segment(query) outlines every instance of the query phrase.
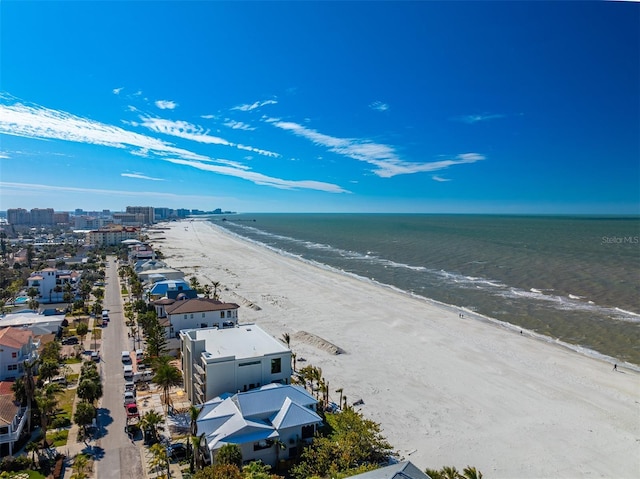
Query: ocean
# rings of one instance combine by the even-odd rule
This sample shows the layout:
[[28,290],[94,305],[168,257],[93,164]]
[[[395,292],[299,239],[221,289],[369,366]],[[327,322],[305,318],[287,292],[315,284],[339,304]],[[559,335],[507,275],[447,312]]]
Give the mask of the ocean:
[[391,214],[239,214],[211,218],[214,223],[235,234],[285,254],[400,290],[409,294],[428,298],[499,321],[552,341],[560,342],[586,354],[609,356],[617,362],[640,366],[640,217],[577,217]]

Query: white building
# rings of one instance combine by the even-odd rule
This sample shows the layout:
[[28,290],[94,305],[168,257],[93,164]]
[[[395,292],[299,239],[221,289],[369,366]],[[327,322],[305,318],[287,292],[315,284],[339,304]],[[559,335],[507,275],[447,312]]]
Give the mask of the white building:
[[178,337],[179,332],[186,329],[205,328],[227,328],[236,326],[238,322],[238,313],[239,305],[232,303],[225,303],[211,299],[195,297],[190,299],[186,298],[177,298],[172,304],[167,304],[169,301],[156,301],[156,311],[159,319],[166,317],[169,321],[169,329],[167,333],[168,338]]
[[46,268],[40,271],[36,271],[31,274],[28,279],[28,288],[36,288],[38,292],[37,300],[41,303],[59,303],[64,301],[64,296],[68,283],[72,288],[72,296],[75,296],[75,291],[81,275],[77,271],[63,270],[58,270],[54,268]]
[[213,328],[184,330],[180,332],[182,367],[185,391],[192,404],[201,404],[221,394],[250,390],[271,383],[289,384],[292,373],[291,360],[291,351],[282,343],[254,324],[248,324],[224,329]]
[[24,361],[30,362],[38,358],[38,354],[39,340],[35,340],[32,331],[9,327],[0,329],[0,380],[12,378],[18,378],[24,375]]
[[41,314],[34,312],[18,312],[0,316],[0,328],[18,328],[31,331],[34,336],[45,334],[58,334],[62,328],[62,324],[66,317],[62,314],[48,315]]
[[311,442],[318,427],[323,423],[316,411],[317,402],[309,393],[299,386],[271,384],[253,390],[215,398],[205,403],[197,421],[198,433],[204,435],[211,463],[215,463],[215,455],[220,448],[227,444],[237,444],[241,449],[243,462],[260,461],[274,467],[280,458],[284,460],[297,458],[304,443]]

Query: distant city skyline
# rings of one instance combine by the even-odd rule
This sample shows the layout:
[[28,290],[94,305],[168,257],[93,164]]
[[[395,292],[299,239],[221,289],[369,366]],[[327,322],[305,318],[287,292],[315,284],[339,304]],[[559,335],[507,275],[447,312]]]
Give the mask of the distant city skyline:
[[42,208],[124,211],[128,205],[250,212],[357,212],[547,214],[640,214],[640,4],[625,2],[61,2],[3,1],[2,82],[0,86],[0,210]]

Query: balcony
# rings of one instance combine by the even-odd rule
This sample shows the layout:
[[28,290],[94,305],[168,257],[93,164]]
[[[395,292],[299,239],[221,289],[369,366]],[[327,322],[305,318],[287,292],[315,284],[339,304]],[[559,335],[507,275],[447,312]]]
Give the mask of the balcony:
[[196,363],[192,365],[194,366],[194,368],[197,373],[197,374],[204,375],[206,374],[205,370],[198,364]]
[[9,443],[13,443],[17,441],[20,436],[23,429],[25,425],[27,420],[26,407],[23,407],[18,410],[18,412],[12,421],[10,428],[9,428],[11,432],[4,434],[0,434],[0,444]]

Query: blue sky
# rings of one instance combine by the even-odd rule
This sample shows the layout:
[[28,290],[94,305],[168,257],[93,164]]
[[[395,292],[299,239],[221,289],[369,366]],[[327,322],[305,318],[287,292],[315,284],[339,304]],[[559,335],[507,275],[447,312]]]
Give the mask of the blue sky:
[[639,214],[640,206],[640,7],[637,3],[529,2],[20,2],[1,2],[0,113],[0,209],[50,207],[60,210],[123,210],[127,205],[230,210],[242,212],[394,212]]

